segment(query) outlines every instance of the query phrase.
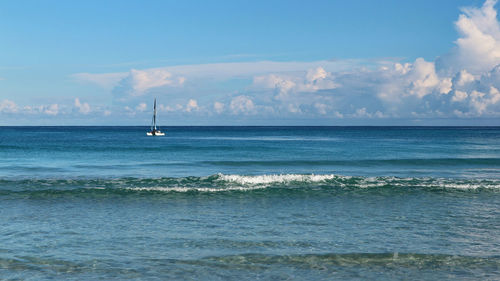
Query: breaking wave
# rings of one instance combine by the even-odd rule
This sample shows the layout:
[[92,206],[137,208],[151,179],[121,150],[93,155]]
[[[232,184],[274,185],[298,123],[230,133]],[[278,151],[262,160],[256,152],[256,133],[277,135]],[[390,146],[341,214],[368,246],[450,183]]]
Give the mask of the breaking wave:
[[10,180],[6,179],[0,180],[0,195],[5,195],[13,193],[87,193],[91,192],[98,193],[126,193],[149,192],[229,192],[233,191],[244,192],[267,190],[274,191],[278,190],[308,192],[320,191],[325,192],[351,192],[364,191],[403,192],[420,190],[427,191],[453,192],[458,191],[500,191],[500,179],[469,179],[429,178],[371,177],[346,176],[331,174],[279,174],[257,175],[216,174],[204,177],[175,177],[153,178],[127,178],[105,179],[30,179]]

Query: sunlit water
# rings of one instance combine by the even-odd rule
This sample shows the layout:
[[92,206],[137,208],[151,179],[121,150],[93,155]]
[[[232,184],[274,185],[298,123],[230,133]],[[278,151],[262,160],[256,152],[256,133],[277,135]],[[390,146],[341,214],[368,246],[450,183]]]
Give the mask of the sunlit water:
[[205,280],[246,279],[286,280],[293,279],[403,279],[436,280],[474,279],[483,280],[500,279],[500,128],[338,127],[166,127],[166,137],[146,137],[146,127],[0,127],[0,279],[54,280],[158,280],[181,279]]

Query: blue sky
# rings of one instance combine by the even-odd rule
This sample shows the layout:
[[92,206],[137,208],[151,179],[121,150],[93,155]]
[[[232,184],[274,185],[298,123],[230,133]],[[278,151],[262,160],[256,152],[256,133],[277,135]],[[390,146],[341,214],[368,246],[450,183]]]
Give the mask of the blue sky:
[[157,96],[160,106],[160,120],[166,125],[498,125],[500,114],[500,75],[496,67],[500,62],[500,32],[495,1],[355,1],[215,1],[5,1],[0,3],[0,125],[148,125],[153,98]]

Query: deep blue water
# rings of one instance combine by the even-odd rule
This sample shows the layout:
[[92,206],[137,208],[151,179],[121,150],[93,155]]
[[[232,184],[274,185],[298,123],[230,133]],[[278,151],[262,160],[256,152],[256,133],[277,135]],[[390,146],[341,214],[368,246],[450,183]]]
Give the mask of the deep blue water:
[[195,280],[384,279],[452,280],[461,279],[492,280],[500,278],[500,127],[166,127],[166,137],[147,137],[147,127],[0,127],[0,279],[55,280],[154,280],[191,279]]

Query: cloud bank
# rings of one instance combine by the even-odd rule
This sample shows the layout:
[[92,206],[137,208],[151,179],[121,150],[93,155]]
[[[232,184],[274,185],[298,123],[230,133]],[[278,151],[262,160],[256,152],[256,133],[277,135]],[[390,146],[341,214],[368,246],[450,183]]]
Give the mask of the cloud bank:
[[[149,114],[150,105],[153,97],[158,97],[160,101],[158,108],[161,113],[207,118],[218,116],[227,120],[257,117],[262,118],[329,119],[333,120],[350,119],[422,119],[445,118],[459,120],[470,118],[500,118],[500,27],[494,0],[486,0],[482,6],[463,8],[455,24],[458,36],[452,49],[432,62],[420,57],[410,62],[393,59],[361,60],[352,59],[305,62],[274,62],[268,61],[183,65],[109,73],[79,73],[72,76],[76,80],[108,89],[114,104],[110,107],[103,105],[92,106],[74,97],[73,114],[107,116]],[[21,107],[9,100],[3,100],[0,104],[0,113],[11,114],[28,111],[49,115],[64,114],[69,106],[54,104],[49,105]]]

